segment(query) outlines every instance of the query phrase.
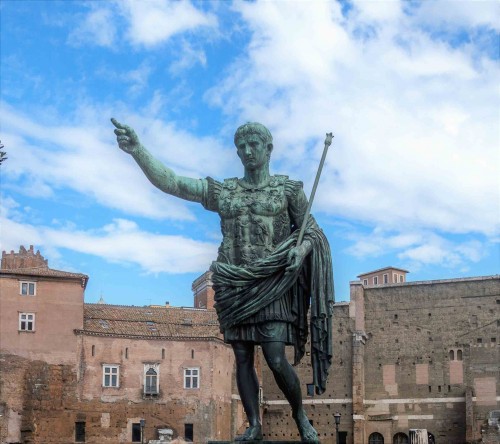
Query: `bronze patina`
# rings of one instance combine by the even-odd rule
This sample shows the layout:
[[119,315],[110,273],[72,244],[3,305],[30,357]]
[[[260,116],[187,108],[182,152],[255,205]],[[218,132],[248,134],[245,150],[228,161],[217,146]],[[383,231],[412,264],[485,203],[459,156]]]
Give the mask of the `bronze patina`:
[[[303,406],[300,382],[293,368],[285,357],[285,345],[294,346],[294,364],[298,363],[304,355],[309,329],[311,336],[311,357],[314,384],[319,395],[324,392],[332,354],[331,320],[333,299],[333,278],[330,248],[326,238],[309,211],[302,183],[283,175],[270,175],[269,163],[273,145],[271,133],[260,123],[247,123],[238,128],[234,137],[237,153],[244,167],[243,177],[226,179],[221,182],[212,178],[196,179],[180,176],[154,158],[141,144],[133,129],[112,119],[119,147],[133,157],[153,185],[165,192],[183,199],[200,203],[208,210],[220,214],[222,238],[217,259],[212,265],[216,309],[225,342],[231,344],[235,355],[237,386],[250,425],[235,441],[262,441],[262,426],[259,411],[259,385],[254,365],[255,346],[260,344],[265,359],[275,378],[277,384],[290,404],[302,441],[309,443],[319,443],[317,432],[309,422]],[[298,240],[302,225],[304,229]]]

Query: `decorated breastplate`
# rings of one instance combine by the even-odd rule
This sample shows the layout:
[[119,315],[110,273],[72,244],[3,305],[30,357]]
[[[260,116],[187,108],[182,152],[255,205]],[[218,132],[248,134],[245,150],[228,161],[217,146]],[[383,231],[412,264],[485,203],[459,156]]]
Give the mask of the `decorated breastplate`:
[[288,204],[285,192],[285,186],[286,176],[273,176],[268,184],[260,188],[250,188],[236,178],[225,180],[219,196],[219,210],[223,240],[219,250],[218,261],[240,265],[250,264],[259,258],[265,257],[273,251],[278,244],[290,234],[290,220],[287,209]]

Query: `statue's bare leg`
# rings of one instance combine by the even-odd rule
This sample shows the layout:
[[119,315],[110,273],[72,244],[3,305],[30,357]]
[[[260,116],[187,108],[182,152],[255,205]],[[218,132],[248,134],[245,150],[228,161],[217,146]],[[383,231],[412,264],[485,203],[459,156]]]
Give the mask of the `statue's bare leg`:
[[236,377],[239,394],[249,422],[249,426],[243,435],[236,437],[234,441],[247,441],[262,440],[262,427],[260,419],[259,406],[259,385],[258,380],[254,366],[254,345],[246,342],[236,342],[231,344],[235,355],[236,365]]
[[302,404],[302,396],[300,382],[293,368],[285,357],[285,344],[282,342],[269,342],[261,344],[265,359],[273,373],[278,386],[283,393],[290,404],[293,416],[298,428],[302,442],[311,443],[319,443],[317,432],[310,423]]

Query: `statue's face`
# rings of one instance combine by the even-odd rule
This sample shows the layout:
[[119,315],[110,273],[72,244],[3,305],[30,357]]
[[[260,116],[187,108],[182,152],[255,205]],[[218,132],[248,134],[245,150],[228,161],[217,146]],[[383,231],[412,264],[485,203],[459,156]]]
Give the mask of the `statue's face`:
[[271,149],[268,145],[267,147],[259,136],[254,134],[252,134],[239,138],[236,143],[238,156],[239,156],[243,164],[246,169],[255,170],[259,169],[265,166],[269,161]]

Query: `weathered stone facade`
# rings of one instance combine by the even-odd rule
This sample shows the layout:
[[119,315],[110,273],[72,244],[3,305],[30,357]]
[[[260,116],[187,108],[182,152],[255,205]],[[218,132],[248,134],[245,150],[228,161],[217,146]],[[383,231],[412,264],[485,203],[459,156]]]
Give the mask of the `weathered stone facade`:
[[[365,286],[359,281],[351,282],[351,303],[335,305],[334,312],[334,355],[327,392],[320,396],[308,397],[306,383],[310,381],[310,364],[304,363],[298,366],[309,416],[318,430],[323,444],[335,444],[335,426],[333,414],[337,411],[341,414],[341,442],[360,444],[374,442],[381,437],[385,443],[408,442],[410,429],[426,429],[434,442],[454,444],[480,442],[489,411],[499,408],[499,374],[500,276],[401,283],[387,285]],[[282,399],[270,376],[264,367],[264,423],[266,435],[269,439],[296,439],[290,416],[290,409]],[[496,440],[500,441],[497,428]]]

